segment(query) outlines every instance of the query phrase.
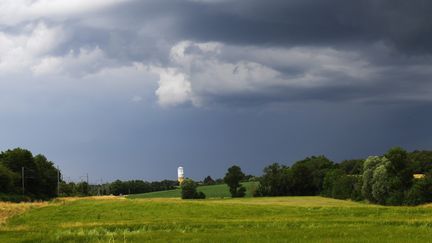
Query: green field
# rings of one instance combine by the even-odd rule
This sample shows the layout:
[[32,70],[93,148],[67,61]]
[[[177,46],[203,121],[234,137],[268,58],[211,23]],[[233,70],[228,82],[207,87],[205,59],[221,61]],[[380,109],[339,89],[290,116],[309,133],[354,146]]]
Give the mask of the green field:
[[0,226],[0,242],[141,242],[145,241],[160,242],[275,242],[426,242],[430,242],[432,233],[432,207],[385,207],[319,197],[276,197],[270,198],[184,200],[172,198],[134,199],[117,198],[107,199],[85,199],[58,201],[41,207],[30,209],[26,212],[11,218],[4,224]]
[[[228,186],[225,184],[221,184],[219,185],[203,186],[199,186],[197,190],[202,192],[206,194],[206,198],[226,198],[231,197]],[[180,189],[173,190],[153,192],[140,194],[133,194],[126,197],[130,198],[178,198],[182,195]],[[258,182],[245,182],[241,184],[246,187],[246,197],[252,197],[253,191],[258,187]]]

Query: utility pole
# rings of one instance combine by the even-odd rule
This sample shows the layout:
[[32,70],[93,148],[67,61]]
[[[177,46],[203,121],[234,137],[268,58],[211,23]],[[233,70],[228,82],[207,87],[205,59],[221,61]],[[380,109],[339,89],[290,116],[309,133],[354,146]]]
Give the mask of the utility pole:
[[24,167],[22,167],[22,192],[24,196],[25,191],[24,176]]
[[102,189],[103,185],[102,184],[103,184],[103,180],[101,179],[100,178],[100,183],[98,186],[97,184],[98,190],[98,195],[97,193],[98,196],[102,195],[103,192],[102,191],[103,187]]
[[59,197],[60,195],[60,171],[58,165],[57,167],[57,191]]
[[100,179],[101,183],[101,195],[105,195],[105,187],[103,183],[103,179],[102,178]]
[[89,183],[89,178],[88,173],[86,173],[87,183],[88,185]]

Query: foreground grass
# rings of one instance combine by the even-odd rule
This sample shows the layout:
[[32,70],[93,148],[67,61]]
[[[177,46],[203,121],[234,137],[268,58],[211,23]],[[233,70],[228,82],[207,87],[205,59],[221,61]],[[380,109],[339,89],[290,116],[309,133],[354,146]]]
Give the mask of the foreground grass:
[[6,224],[0,226],[0,242],[112,242],[116,241],[129,242],[153,241],[160,242],[172,241],[187,242],[191,241],[202,242],[271,242],[275,241],[298,242],[422,242],[431,241],[432,229],[432,207],[384,207],[317,197],[280,197],[274,198],[216,199],[192,201],[171,198],[137,199],[132,200],[111,198],[99,200],[90,199],[68,200],[29,210],[25,213],[10,218]]
[[[207,198],[227,198],[231,197],[228,186],[225,184],[218,185],[204,186],[200,186],[196,189],[205,193]],[[127,198],[178,198],[182,195],[180,189],[171,190],[154,192],[139,194],[135,194],[127,196]],[[246,197],[252,197],[253,192],[255,191],[258,185],[258,182],[245,182],[241,184],[246,187]]]
[[48,205],[48,203],[47,202],[33,203],[18,203],[4,202],[0,202],[0,225],[5,223],[7,219],[11,217],[16,215],[21,214],[33,208],[40,207]]

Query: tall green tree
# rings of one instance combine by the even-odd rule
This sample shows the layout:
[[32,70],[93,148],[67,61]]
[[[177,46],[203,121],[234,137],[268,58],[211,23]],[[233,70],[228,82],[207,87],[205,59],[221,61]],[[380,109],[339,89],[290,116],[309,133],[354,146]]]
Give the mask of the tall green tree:
[[362,181],[362,194],[364,198],[372,202],[375,202],[375,199],[372,193],[372,187],[374,182],[373,180],[374,174],[374,170],[381,164],[389,162],[386,158],[384,158],[377,156],[369,156],[365,161],[364,163]]
[[354,175],[362,173],[364,160],[358,159],[353,159],[351,160],[345,160],[338,164],[338,167],[343,170],[344,170],[346,174]]
[[240,182],[244,179],[245,175],[241,170],[240,166],[234,165],[233,166],[229,168],[224,178],[224,182],[228,185],[232,197],[244,197],[246,189],[242,186],[241,186]]
[[[403,203],[405,190],[402,178],[395,167],[399,165],[391,161],[386,157],[371,156],[366,160],[364,165],[363,180],[362,193],[364,197],[371,202],[387,205],[398,205]],[[398,167],[399,169],[403,169],[403,167]]]
[[0,158],[1,163],[4,165],[15,174],[14,179],[14,183],[15,193],[21,193],[22,183],[22,168],[24,168],[24,177],[25,193],[29,195],[35,196],[38,192],[39,184],[39,176],[38,172],[33,156],[31,152],[27,150],[19,148],[14,148],[16,149],[6,151],[1,153]]
[[51,161],[48,161],[46,157],[42,155],[33,156],[31,152],[25,149],[19,148],[5,151],[0,153],[0,165],[4,169],[1,169],[4,179],[8,181],[12,180],[12,185],[8,184],[8,188],[7,192],[10,194],[23,194],[23,183],[24,185],[24,191],[26,198],[39,199],[46,199],[54,197],[57,195],[58,180],[58,170]]
[[5,166],[1,164],[0,165],[0,192],[3,193],[13,193],[14,191],[14,184],[13,186],[14,179],[14,175],[12,171],[11,171]]
[[415,173],[425,173],[432,172],[432,151],[423,150],[419,151],[420,150],[416,150],[408,154],[411,170]]
[[289,167],[284,166],[277,163],[274,163],[264,168],[263,172],[264,172],[263,176],[259,180],[259,185],[257,190],[254,196],[282,196],[290,194],[290,190],[289,171]]
[[391,164],[395,171],[400,171],[406,168],[408,163],[408,154],[403,148],[399,147],[394,147],[390,149],[383,155],[391,162]]
[[303,163],[297,163],[292,166],[290,171],[289,172],[290,180],[291,184],[290,184],[292,195],[304,196],[309,195],[316,195],[318,189],[315,184],[314,181],[313,171],[305,164]]
[[[308,157],[303,160],[296,162],[291,168],[292,176],[294,183],[293,187],[295,192],[294,195],[316,195],[320,194],[322,188],[324,177],[327,172],[334,167],[334,163],[324,156],[320,155],[321,156],[314,156]],[[303,175],[306,178],[302,178]],[[301,184],[306,183],[303,185]]]
[[345,175],[344,171],[340,169],[335,169],[328,171],[325,176],[323,182],[323,188],[321,194],[324,196],[330,197],[334,197],[334,195],[333,191],[336,184],[341,177]]
[[77,192],[79,196],[89,196],[90,194],[90,185],[86,182],[80,182],[76,184],[76,192]]
[[411,187],[413,180],[413,171],[409,164],[409,159],[407,151],[402,148],[398,147],[394,147],[389,150],[384,156],[389,160],[391,164],[388,168],[390,173],[397,177],[398,177],[400,190],[407,190]]
[[39,183],[38,181],[39,186],[36,193],[43,197],[47,197],[49,198],[57,196],[58,177],[60,176],[58,169],[54,166],[53,162],[47,160],[46,156],[38,154],[34,158],[34,162],[36,166],[37,170],[38,177]]

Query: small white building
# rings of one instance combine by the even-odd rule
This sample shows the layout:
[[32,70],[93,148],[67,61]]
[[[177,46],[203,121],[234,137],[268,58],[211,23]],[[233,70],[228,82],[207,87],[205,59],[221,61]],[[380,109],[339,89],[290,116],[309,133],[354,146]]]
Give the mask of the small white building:
[[184,181],[184,171],[183,167],[179,166],[177,171],[178,173],[178,180],[180,184]]

